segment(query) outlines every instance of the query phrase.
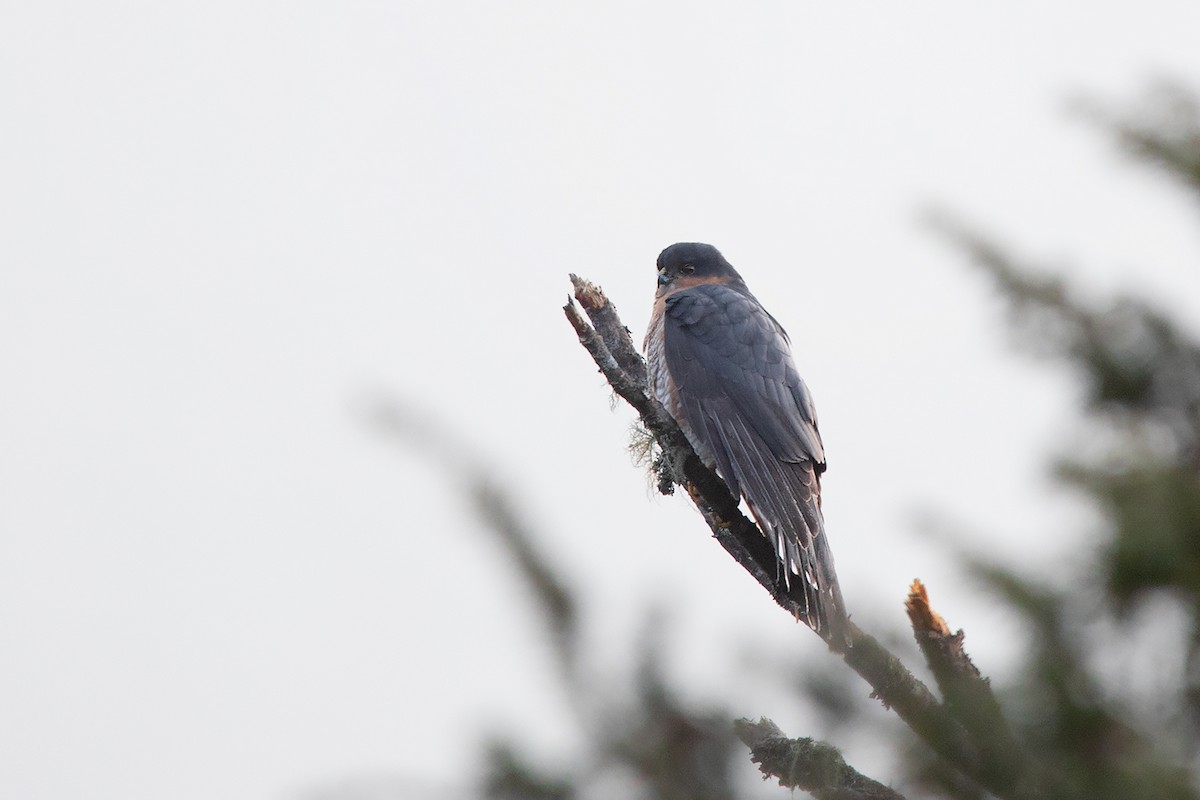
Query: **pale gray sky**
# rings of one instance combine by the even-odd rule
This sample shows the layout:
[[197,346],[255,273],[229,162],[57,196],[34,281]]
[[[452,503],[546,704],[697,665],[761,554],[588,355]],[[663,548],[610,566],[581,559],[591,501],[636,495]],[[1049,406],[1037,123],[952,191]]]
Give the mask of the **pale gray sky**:
[[[919,574],[985,666],[1005,662],[997,612],[970,594],[940,551],[914,534],[913,514],[931,508],[974,523],[979,548],[1047,566],[1083,534],[1081,509],[1044,487],[1045,455],[1072,442],[1070,383],[1008,354],[996,302],[959,256],[920,228],[917,211],[932,201],[960,211],[1030,256],[1060,262],[1097,293],[1131,287],[1183,314],[1200,315],[1196,211],[1164,181],[1121,160],[1101,135],[1063,112],[1075,92],[1129,100],[1160,74],[1200,85],[1200,12],[1189,2],[977,6],[959,3],[855,4],[260,2],[0,3],[0,753],[0,795],[19,799],[283,798],[358,775],[395,775],[462,786],[447,739],[488,723],[566,759],[573,734],[563,699],[545,691],[550,662],[500,555],[439,475],[370,432],[355,412],[374,392],[392,392],[428,406],[478,444],[540,519],[545,546],[587,597],[596,675],[615,668],[647,598],[680,597],[674,670],[695,693],[737,703],[730,638],[821,654],[718,549],[683,499],[655,499],[623,450],[631,413],[609,410],[608,393],[560,315],[571,270],[601,282],[639,336],[648,315],[658,250],[676,240],[713,241],[789,331],[818,405],[830,462],[824,506],[850,610],[899,628],[904,587]],[[746,701],[737,714],[771,713],[798,734],[805,721]]]

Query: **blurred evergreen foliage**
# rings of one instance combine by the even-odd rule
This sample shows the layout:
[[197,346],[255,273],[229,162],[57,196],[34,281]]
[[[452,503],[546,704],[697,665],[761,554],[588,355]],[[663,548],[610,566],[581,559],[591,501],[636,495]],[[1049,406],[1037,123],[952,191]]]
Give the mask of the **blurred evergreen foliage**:
[[[1101,306],[1086,302],[1053,272],[1020,263],[1001,246],[945,216],[937,229],[981,266],[1012,309],[1011,326],[1029,350],[1071,368],[1085,385],[1085,422],[1096,446],[1059,461],[1055,475],[1086,495],[1101,512],[1104,524],[1094,532],[1095,551],[1077,560],[1089,569],[1065,573],[1055,586],[1042,585],[1007,567],[963,557],[964,567],[1005,604],[1031,634],[1016,680],[993,687],[1018,737],[1050,789],[1022,796],[1078,798],[1194,798],[1200,796],[1200,458],[1200,349],[1193,330],[1142,299],[1120,296]],[[554,576],[482,470],[465,470],[486,519],[489,507],[513,550],[514,560],[543,606],[543,623],[561,651],[563,687],[581,709],[610,709],[580,716],[589,747],[576,769],[551,774],[511,742],[496,741],[487,752],[482,791],[492,800],[561,800],[609,796],[601,787],[620,786],[623,797],[661,800],[783,796],[786,790],[770,785],[746,789],[747,750],[733,735],[731,715],[721,708],[694,708],[679,701],[660,665],[658,617],[652,614],[640,646],[636,684],[611,697],[614,687],[586,683],[573,668],[579,621],[567,582]],[[1089,103],[1084,110],[1136,157],[1158,168],[1200,197],[1200,101],[1180,87],[1164,86],[1134,110],[1114,115]],[[970,799],[990,797],[910,735],[895,742],[903,775],[873,775],[909,795]],[[840,732],[881,723],[847,704],[847,686],[863,687],[847,669],[797,680],[796,688],[814,708],[841,716]],[[1141,667],[1114,671],[1142,685],[1121,685],[1107,668],[1116,658]],[[817,797],[852,796],[818,792]]]
[[[938,225],[984,269],[1009,304],[1018,338],[1031,351],[1068,365],[1082,378],[1088,429],[1096,446],[1058,461],[1056,473],[1062,481],[1086,494],[1106,521],[1096,533],[1097,552],[1079,560],[1096,569],[1088,574],[1066,575],[1063,586],[1041,587],[994,565],[971,565],[1035,632],[1020,682],[1002,689],[1008,705],[1037,711],[1018,722],[1028,746],[1082,798],[1137,797],[1196,797],[1200,719],[1200,348],[1190,327],[1141,299],[1125,295],[1102,305],[1086,303],[1061,279],[1017,262],[1004,249],[964,227],[942,219]],[[1085,104],[1089,116],[1114,133],[1129,153],[1158,167],[1195,197],[1200,197],[1200,102],[1178,86],[1157,87],[1138,109],[1118,115]],[[1114,659],[1142,665],[1136,687],[1112,685],[1099,666]]]
[[[1086,493],[1107,521],[1095,534],[1094,571],[1066,575],[1059,586],[1042,586],[1004,566],[965,559],[965,566],[1025,624],[1032,635],[1017,681],[996,689],[1023,744],[1055,781],[1046,796],[1080,798],[1193,798],[1199,796],[1197,751],[1200,740],[1200,343],[1169,315],[1136,297],[1119,297],[1101,306],[1084,303],[1061,277],[1017,262],[1003,247],[944,217],[938,227],[984,269],[1011,307],[1013,328],[1031,351],[1070,367],[1084,383],[1087,423],[1104,446],[1085,456],[1063,458],[1056,473],[1065,483]],[[635,704],[622,723],[598,732],[594,757],[626,770],[643,798],[732,798],[738,794],[728,775],[747,758],[719,709],[688,709],[674,700],[648,643]],[[1200,198],[1200,102],[1179,87],[1161,87],[1135,112],[1117,116],[1086,107],[1134,156],[1151,163]],[[914,796],[988,797],[914,740],[900,743],[906,775],[878,776]],[[1139,688],[1114,685],[1101,668],[1115,653],[1150,665]],[[587,797],[586,775],[556,777],[557,785],[576,783],[572,793],[530,793],[526,797]],[[539,787],[548,781],[493,755],[489,774],[512,770]],[[839,685],[838,678],[808,683],[809,687]],[[491,789],[488,796],[498,800],[516,795]]]

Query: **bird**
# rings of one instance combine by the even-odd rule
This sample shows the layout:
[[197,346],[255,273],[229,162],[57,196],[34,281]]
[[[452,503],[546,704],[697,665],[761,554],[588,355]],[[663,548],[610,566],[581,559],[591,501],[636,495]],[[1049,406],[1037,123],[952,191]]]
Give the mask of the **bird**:
[[743,278],[714,245],[683,241],[664,248],[657,260],[657,290],[644,346],[650,390],[680,426],[702,460],[719,474],[735,498],[742,498],[775,551],[786,594],[797,602],[797,617],[832,645],[850,646],[848,621],[822,517],[820,480],[827,464],[812,395],[794,365],[789,335],[749,290]]

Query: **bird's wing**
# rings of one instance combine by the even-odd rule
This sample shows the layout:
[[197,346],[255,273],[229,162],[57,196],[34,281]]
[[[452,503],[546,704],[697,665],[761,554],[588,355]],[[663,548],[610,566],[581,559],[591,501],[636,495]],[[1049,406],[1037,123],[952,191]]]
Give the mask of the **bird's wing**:
[[677,292],[667,298],[664,325],[665,352],[668,368],[677,388],[705,409],[712,403],[728,402],[755,435],[756,440],[777,459],[786,462],[808,462],[823,470],[825,459],[811,395],[792,363],[790,344],[782,328],[753,297],[721,284],[702,284]]
[[686,425],[703,455],[710,456],[733,493],[745,497],[761,528],[774,544],[786,575],[800,575],[808,623],[825,635],[845,618],[831,555],[825,541],[820,504],[819,474],[826,464],[813,402],[791,359],[790,344],[781,327],[751,295],[722,284],[701,284],[676,292],[667,298],[664,323],[664,355]]

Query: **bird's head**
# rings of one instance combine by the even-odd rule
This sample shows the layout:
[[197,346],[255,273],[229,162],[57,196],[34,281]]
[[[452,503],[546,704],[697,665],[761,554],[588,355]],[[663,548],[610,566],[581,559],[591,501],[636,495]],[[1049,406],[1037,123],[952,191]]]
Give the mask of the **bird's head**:
[[661,251],[657,261],[659,293],[674,287],[689,286],[704,283],[743,283],[741,277],[717,249],[710,244],[698,243],[676,243]]

